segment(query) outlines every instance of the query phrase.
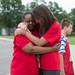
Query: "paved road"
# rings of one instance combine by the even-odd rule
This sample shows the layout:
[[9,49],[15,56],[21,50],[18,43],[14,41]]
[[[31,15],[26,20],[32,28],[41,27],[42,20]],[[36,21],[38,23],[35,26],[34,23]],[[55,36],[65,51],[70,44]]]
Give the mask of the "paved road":
[[0,38],[0,75],[8,75],[9,71],[11,58],[13,49],[12,45],[13,45],[11,41],[5,40],[1,40]]
[[[0,39],[0,75],[9,75],[10,70],[9,72],[10,69],[8,68],[10,68],[10,64],[13,51],[13,46],[12,42],[13,41],[5,40]],[[74,48],[75,50],[75,45],[69,45],[71,46],[71,50],[72,58],[74,62],[74,67],[75,69],[75,52]],[[74,70],[74,71],[75,71],[75,70]]]

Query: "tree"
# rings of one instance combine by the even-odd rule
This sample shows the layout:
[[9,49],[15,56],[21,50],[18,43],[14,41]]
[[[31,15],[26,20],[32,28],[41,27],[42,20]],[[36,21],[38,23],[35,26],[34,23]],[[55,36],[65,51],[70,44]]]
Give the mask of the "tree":
[[39,5],[35,2],[31,2],[30,5],[31,11],[35,6]]
[[53,2],[49,1],[48,6],[51,11],[52,11],[59,21],[60,21],[64,18],[68,18],[68,16],[67,12],[60,7],[59,6],[56,2]]
[[73,8],[70,13],[70,15],[69,13],[71,20],[72,18],[73,24],[73,30],[75,33],[75,8]]
[[7,28],[8,34],[9,36],[10,34],[10,28],[12,28],[16,26],[21,19],[21,16],[24,11],[24,7],[21,2],[21,0],[1,0],[1,7],[2,11],[1,18],[2,16],[1,21],[1,25],[2,23],[3,27]]

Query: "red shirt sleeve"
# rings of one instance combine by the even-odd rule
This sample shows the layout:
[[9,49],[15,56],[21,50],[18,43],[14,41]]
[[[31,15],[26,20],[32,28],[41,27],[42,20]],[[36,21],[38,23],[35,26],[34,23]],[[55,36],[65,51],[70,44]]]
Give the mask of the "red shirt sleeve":
[[28,38],[24,35],[20,34],[21,35],[16,35],[14,39],[14,45],[20,48],[22,48],[27,44],[30,42]]
[[53,44],[58,43],[59,39],[60,41],[61,33],[61,25],[57,22],[55,22],[48,30],[44,35],[43,37],[52,45],[55,45]]

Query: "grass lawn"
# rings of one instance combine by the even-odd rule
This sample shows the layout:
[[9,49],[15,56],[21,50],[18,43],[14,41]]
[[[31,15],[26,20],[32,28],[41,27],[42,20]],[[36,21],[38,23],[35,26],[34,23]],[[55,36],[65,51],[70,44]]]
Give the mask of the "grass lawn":
[[74,44],[75,46],[75,36],[69,36],[71,37],[67,37],[69,38],[70,44]]
[[[75,44],[75,36],[69,36],[71,37],[67,37],[69,38],[70,44]],[[0,36],[1,37],[11,39],[13,39],[13,36]]]

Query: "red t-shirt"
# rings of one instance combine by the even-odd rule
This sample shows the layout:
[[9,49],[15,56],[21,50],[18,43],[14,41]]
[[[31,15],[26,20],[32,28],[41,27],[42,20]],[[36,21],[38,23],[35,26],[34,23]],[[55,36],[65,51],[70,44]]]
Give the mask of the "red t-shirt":
[[[60,63],[59,54],[58,52],[48,52],[50,53],[42,54],[40,57],[40,68],[46,70],[59,70],[60,66],[59,67]],[[61,35],[61,27],[59,23],[58,22],[54,22],[53,24],[44,35],[43,37],[48,41],[48,44],[47,45],[51,47],[52,46],[59,42]]]
[[64,54],[63,53],[64,60],[64,64],[65,74],[68,75],[74,75],[73,64],[70,53],[69,43],[70,42],[66,41],[66,45],[65,50],[66,50]]
[[13,59],[11,65],[11,75],[38,75],[38,66],[36,60],[36,56],[33,54],[29,54],[23,51],[22,48],[30,42],[30,40],[26,37],[25,36],[20,34],[21,35],[16,35],[14,39],[14,50]]

